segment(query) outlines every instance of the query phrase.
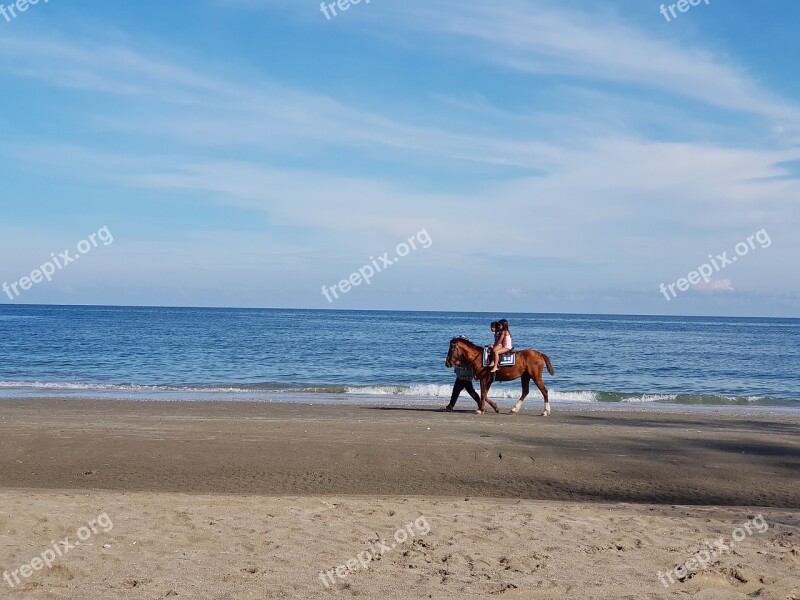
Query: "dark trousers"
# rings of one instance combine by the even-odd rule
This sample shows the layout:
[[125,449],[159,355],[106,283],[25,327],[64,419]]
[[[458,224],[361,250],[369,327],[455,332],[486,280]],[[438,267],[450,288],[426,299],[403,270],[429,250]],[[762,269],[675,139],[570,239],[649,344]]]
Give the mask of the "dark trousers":
[[454,385],[452,394],[448,409],[452,409],[455,405],[458,398],[461,392],[466,389],[469,394],[476,402],[480,407],[480,396],[473,387],[472,381],[468,380],[456,379]]

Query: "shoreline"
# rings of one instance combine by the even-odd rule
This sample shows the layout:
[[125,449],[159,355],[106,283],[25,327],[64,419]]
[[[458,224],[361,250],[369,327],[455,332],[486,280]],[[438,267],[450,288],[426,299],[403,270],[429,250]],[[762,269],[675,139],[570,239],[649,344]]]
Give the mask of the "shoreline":
[[[0,388],[0,407],[7,403],[49,401],[144,403],[185,403],[262,404],[274,406],[292,405],[358,407],[437,408],[449,402],[449,396],[425,396],[378,394],[338,393],[295,393],[271,392],[255,397],[230,391],[208,392],[157,392],[147,391],[110,394],[106,391],[48,394],[34,389],[30,393],[8,395],[8,389]],[[562,412],[609,411],[655,413],[670,413],[771,416],[800,416],[800,402],[795,406],[786,401],[780,404],[702,403],[680,403],[665,401],[589,401],[559,400],[550,398],[551,408]],[[542,398],[532,394],[525,400],[522,410],[530,412],[541,411],[543,404]],[[497,397],[490,394],[491,398],[501,406],[501,412],[509,411],[519,395]],[[463,409],[474,404],[465,391],[461,393],[457,406]]]

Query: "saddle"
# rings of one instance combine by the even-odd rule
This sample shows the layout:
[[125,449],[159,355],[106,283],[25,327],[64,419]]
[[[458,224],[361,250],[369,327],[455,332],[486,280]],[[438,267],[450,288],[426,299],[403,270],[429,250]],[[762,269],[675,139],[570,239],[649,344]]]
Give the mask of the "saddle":
[[[500,356],[499,367],[515,366],[516,359],[514,348],[512,348],[511,351]],[[483,352],[483,366],[488,367],[492,361],[492,353],[490,347],[484,347]]]

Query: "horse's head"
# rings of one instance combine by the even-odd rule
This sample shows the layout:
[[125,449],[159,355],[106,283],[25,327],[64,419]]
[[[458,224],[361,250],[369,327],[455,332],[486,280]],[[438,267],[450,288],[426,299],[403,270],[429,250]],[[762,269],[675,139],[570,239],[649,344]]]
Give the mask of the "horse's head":
[[461,359],[460,352],[461,344],[465,338],[461,337],[455,337],[451,339],[448,353],[446,358],[445,365],[448,369],[454,366],[461,366]]

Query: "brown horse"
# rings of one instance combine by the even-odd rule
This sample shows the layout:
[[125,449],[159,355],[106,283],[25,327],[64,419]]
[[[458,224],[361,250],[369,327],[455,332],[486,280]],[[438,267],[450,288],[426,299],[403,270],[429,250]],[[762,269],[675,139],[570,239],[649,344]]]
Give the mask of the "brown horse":
[[491,373],[490,368],[483,366],[483,349],[462,336],[451,339],[448,355],[445,362],[446,367],[450,369],[453,365],[472,367],[476,376],[480,380],[481,394],[481,404],[477,412],[482,414],[486,413],[486,402],[499,414],[499,406],[488,398],[488,393],[493,381],[510,381],[521,377],[522,395],[510,412],[514,414],[520,410],[523,402],[529,393],[529,385],[532,378],[544,399],[544,409],[541,416],[550,416],[550,409],[548,391],[542,379],[545,364],[550,375],[555,375],[550,359],[546,354],[533,350],[524,350],[516,352],[516,361],[514,366],[502,367],[495,373]]

